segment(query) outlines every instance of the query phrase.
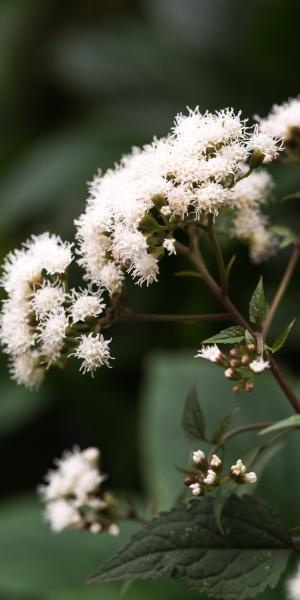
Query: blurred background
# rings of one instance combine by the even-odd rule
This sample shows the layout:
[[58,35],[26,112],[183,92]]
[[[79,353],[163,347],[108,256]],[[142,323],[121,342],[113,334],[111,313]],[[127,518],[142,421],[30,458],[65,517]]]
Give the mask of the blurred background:
[[[72,241],[74,234],[73,220],[83,211],[87,192],[86,184],[100,168],[107,169],[134,145],[140,145],[168,132],[175,114],[188,106],[214,110],[230,105],[250,118],[255,114],[266,115],[274,101],[278,103],[300,92],[299,77],[300,51],[298,36],[300,3],[292,0],[212,0],[46,0],[0,0],[0,124],[0,259],[30,235],[48,230]],[[0,598],[44,600],[119,598],[119,587],[80,588],[85,579],[121,541],[84,534],[51,534],[43,523],[35,489],[56,456],[76,444],[101,446],[104,471],[110,474],[109,486],[117,492],[125,489],[141,499],[147,490],[164,506],[182,488],[174,464],[185,464],[191,447],[180,432],[180,413],[188,387],[197,381],[201,398],[212,420],[218,401],[222,415],[237,401],[212,366],[194,364],[193,356],[202,339],[215,332],[217,325],[152,324],[116,325],[112,333],[113,369],[99,371],[94,379],[78,374],[78,364],[70,364],[65,371],[52,370],[39,393],[31,393],[10,382],[5,357],[1,356],[0,381],[0,454],[1,458],[0,549]],[[220,309],[198,280],[174,278],[174,271],[184,268],[184,262],[172,257],[162,264],[160,282],[145,290],[128,285],[128,303],[139,312],[211,312]],[[289,406],[266,375],[252,397],[241,397],[243,419],[289,416]],[[294,491],[286,511],[286,463],[276,456],[259,490],[262,496],[277,504],[289,525],[300,525],[300,515]],[[272,209],[274,221],[297,225],[300,208],[297,204],[281,204],[275,201],[300,188],[300,167],[283,165],[272,170],[276,184]],[[233,293],[244,310],[261,269],[249,264],[246,249],[239,247],[233,279]],[[128,599],[173,598],[194,598],[177,587],[159,583],[133,586],[128,592]],[[278,328],[285,326],[299,311],[299,270],[280,313]],[[280,360],[288,364],[297,385],[300,323],[294,329]],[[264,266],[267,291],[270,298],[289,254],[288,248]],[[230,241],[225,241],[225,251],[228,258],[237,250]],[[288,449],[291,462],[296,451],[297,438],[292,440]]]

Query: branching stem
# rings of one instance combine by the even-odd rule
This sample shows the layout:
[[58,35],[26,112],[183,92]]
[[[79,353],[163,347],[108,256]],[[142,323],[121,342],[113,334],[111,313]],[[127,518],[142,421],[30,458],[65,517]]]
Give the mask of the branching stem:
[[263,325],[263,337],[266,338],[268,332],[276,312],[288,285],[296,267],[300,254],[300,240],[297,240],[294,244],[293,251],[283,277],[270,307]]

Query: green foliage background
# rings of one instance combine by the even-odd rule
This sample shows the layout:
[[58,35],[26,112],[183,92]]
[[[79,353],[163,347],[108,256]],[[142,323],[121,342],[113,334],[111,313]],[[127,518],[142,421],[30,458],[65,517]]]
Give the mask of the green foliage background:
[[[74,234],[73,219],[83,210],[87,183],[99,167],[106,169],[133,145],[142,144],[169,131],[174,114],[188,106],[214,110],[231,104],[248,116],[267,113],[273,103],[298,94],[300,54],[297,25],[300,19],[300,4],[295,0],[213,0],[81,0],[74,1],[0,0],[0,121],[0,248],[1,258],[30,234],[50,230],[71,240]],[[197,381],[200,398],[212,417],[217,413],[226,414],[236,402],[215,366],[200,364],[192,359],[201,339],[217,332],[214,325],[131,324],[114,326],[113,335],[114,370],[103,370],[93,379],[79,375],[76,364],[50,373],[44,386],[37,394],[27,392],[9,381],[5,357],[1,356],[0,399],[1,502],[0,507],[0,597],[14,599],[53,600],[119,598],[116,587],[82,588],[85,579],[122,541],[71,532],[55,537],[41,521],[40,508],[34,493],[52,459],[72,444],[101,446],[104,470],[110,474],[109,485],[117,491],[124,488],[140,498],[151,491],[164,507],[181,489],[181,480],[174,467],[186,462],[191,446],[180,433],[180,414],[186,392]],[[129,303],[140,312],[201,312],[218,310],[217,304],[198,279],[174,279],[173,272],[184,267],[184,262],[172,257],[162,264],[160,282],[147,290],[128,285]],[[257,492],[278,506],[288,525],[300,525],[299,502],[300,490],[296,475],[292,486],[289,474],[295,453],[299,452],[299,438],[293,433],[284,455],[277,455],[269,465]],[[265,375],[252,396],[242,397],[241,419],[284,418],[290,414],[289,406]],[[273,220],[297,227],[300,211],[298,202],[279,203],[280,198],[299,189],[300,167],[282,166],[273,171],[276,183],[272,208]],[[248,263],[246,249],[239,247],[233,274],[233,294],[244,311],[261,269]],[[129,600],[193,598],[171,584],[136,584],[127,591]],[[274,336],[299,313],[299,269],[273,329]],[[290,251],[286,249],[264,266],[266,294],[270,298]],[[297,322],[279,359],[289,364],[295,381],[297,377],[300,326]],[[232,442],[233,457],[254,439]],[[225,251],[228,258],[238,249],[225,239]],[[127,529],[124,525],[122,536],[125,541]],[[295,462],[294,475],[300,469]]]

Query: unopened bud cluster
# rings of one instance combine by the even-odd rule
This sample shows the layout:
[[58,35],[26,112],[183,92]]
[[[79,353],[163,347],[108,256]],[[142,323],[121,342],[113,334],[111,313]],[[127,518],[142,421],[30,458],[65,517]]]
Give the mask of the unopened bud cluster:
[[45,516],[54,532],[58,532],[64,529],[88,529],[93,533],[99,533],[105,531],[114,536],[119,534],[119,527],[115,522],[116,500],[110,492],[102,492],[101,484],[107,477],[100,472],[100,451],[96,448],[91,447],[81,451],[76,447],[72,452],[65,452],[60,460],[56,460],[56,469],[48,472],[45,478],[46,484],[39,486],[39,492],[46,505]]
[[[184,483],[191,491],[193,496],[202,496],[207,492],[223,483],[226,478],[222,479],[223,460],[216,454],[212,454],[209,458],[202,450],[197,450],[193,452],[193,463],[196,471],[189,475],[185,478]],[[257,479],[255,472],[247,472],[247,470],[241,459],[238,459],[236,463],[230,467],[229,478],[233,479],[238,483],[255,483]]]
[[194,496],[204,495],[208,490],[220,484],[220,473],[224,462],[214,453],[209,459],[202,450],[197,450],[193,452],[193,463],[196,469],[194,473],[185,478],[184,483],[191,491]]
[[232,389],[234,393],[238,393],[242,391],[251,392],[254,388],[253,375],[260,373],[270,366],[268,361],[264,361],[263,357],[258,354],[255,344],[251,343],[237,346],[231,349],[227,355],[220,350],[216,344],[209,346],[203,346],[194,357],[199,358],[204,358],[215,363],[225,369],[224,374],[227,379],[232,380],[234,384]]

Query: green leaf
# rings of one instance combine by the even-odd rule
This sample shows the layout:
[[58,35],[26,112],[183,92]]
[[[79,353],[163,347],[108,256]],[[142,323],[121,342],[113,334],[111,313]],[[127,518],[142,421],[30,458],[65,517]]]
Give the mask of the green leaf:
[[243,327],[239,326],[232,326],[220,331],[218,334],[206,339],[201,343],[214,343],[233,344],[242,342],[244,339],[245,331]]
[[296,320],[295,318],[279,335],[275,340],[272,346],[272,353],[274,353],[281,349],[284,344],[285,343],[290,332]]
[[198,399],[197,392],[195,384],[191,389],[187,396],[184,406],[182,418],[182,426],[184,431],[188,438],[194,439],[205,440],[205,421],[204,416]]
[[213,434],[212,439],[213,444],[218,444],[222,439],[224,435],[224,434],[228,429],[232,421],[239,411],[241,407],[236,407],[231,413],[227,415],[223,418]]
[[270,426],[260,431],[258,435],[263,435],[274,432],[275,431],[292,427],[300,427],[300,415],[295,415],[277,422]]
[[213,507],[216,524],[220,532],[224,535],[224,531],[222,523],[222,517],[224,508],[229,498],[232,494],[238,490],[239,485],[235,481],[228,478],[228,480],[224,482],[224,484],[218,487],[214,495],[214,503]]
[[264,291],[263,283],[263,279],[261,276],[255,289],[250,301],[249,308],[249,316],[251,321],[260,327],[265,319],[267,308]]
[[244,600],[255,596],[268,586],[275,588],[281,574],[286,568],[288,559],[293,550],[293,545],[287,532],[281,524],[276,511],[258,499],[246,495],[241,498],[231,495],[223,510],[223,523],[224,535],[218,530],[215,519],[213,495],[208,495],[194,502],[179,505],[169,512],[162,513],[131,538],[128,544],[102,565],[101,569],[89,580],[95,582],[109,582],[140,579],[154,579],[167,575],[190,589],[217,599],[228,600]]
[[271,228],[274,233],[281,238],[280,245],[279,247],[282,249],[289,246],[291,244],[297,239],[297,236],[293,231],[286,227],[277,225]]

